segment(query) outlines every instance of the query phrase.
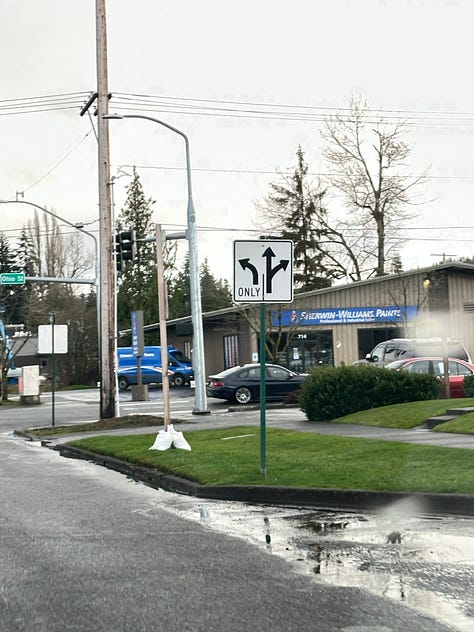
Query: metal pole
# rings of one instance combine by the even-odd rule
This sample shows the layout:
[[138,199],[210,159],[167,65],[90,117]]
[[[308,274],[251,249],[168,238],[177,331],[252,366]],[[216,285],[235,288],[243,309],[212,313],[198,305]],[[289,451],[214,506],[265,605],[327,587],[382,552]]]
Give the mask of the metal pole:
[[266,363],[265,340],[265,303],[260,303],[260,342],[259,346],[260,368],[260,473],[266,476]]
[[55,423],[55,343],[55,324],[56,316],[54,312],[50,313],[51,333],[51,394],[52,398],[51,400],[52,404],[51,415],[51,424],[54,429]]
[[195,406],[192,414],[201,415],[210,414],[207,404],[206,381],[203,332],[200,283],[195,210],[192,195],[190,154],[188,137],[182,131],[159,119],[143,115],[129,115],[107,114],[103,118],[112,119],[134,118],[148,120],[159,124],[180,135],[185,142],[187,180],[188,194],[187,215],[189,250],[190,285],[191,295],[191,310],[193,329],[193,365],[195,381]]
[[192,414],[209,414],[207,403],[204,345],[203,337],[202,314],[199,268],[196,223],[195,210],[192,197],[189,143],[185,135],[186,159],[188,190],[187,222],[188,226],[189,254],[191,306],[193,329],[193,364],[195,383],[195,406]]

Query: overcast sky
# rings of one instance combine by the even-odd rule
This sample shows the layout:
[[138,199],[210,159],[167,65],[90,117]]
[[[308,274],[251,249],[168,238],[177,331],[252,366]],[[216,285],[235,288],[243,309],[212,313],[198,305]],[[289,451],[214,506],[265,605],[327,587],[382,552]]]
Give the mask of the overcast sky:
[[[269,182],[279,180],[275,172],[293,166],[297,147],[301,143],[312,174],[327,173],[321,154],[322,116],[334,108],[347,107],[351,95],[363,95],[373,109],[400,111],[411,124],[410,139],[414,144],[409,167],[414,175],[432,167],[422,195],[429,201],[416,209],[420,217],[411,225],[402,255],[405,268],[435,264],[445,255],[472,256],[474,168],[472,161],[474,145],[474,89],[472,80],[474,4],[467,0],[246,0],[233,3],[216,0],[108,0],[107,9],[110,112],[138,113],[161,118],[189,135],[201,262],[207,256],[214,275],[232,280],[232,240],[254,238],[255,201],[267,194]],[[2,49],[2,80],[0,84],[0,199],[13,199],[23,191],[24,199],[45,206],[71,222],[94,222],[98,217],[97,148],[89,116],[79,117],[81,106],[96,88],[95,0],[3,0],[0,33]],[[137,166],[147,196],[156,200],[154,220],[173,232],[186,224],[186,190],[184,150],[180,137],[146,120],[110,121],[112,176],[116,176],[114,191],[116,210],[121,208],[133,164]],[[0,206],[1,230],[14,237],[32,214],[26,206]],[[53,103],[52,95],[68,95]],[[98,231],[97,220],[88,230]]]

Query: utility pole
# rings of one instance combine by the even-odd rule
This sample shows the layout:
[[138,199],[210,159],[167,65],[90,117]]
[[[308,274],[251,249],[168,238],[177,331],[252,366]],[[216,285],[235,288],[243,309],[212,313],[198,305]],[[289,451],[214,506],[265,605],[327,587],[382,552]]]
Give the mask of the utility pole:
[[105,0],[96,0],[96,41],[97,87],[98,114],[97,118],[98,142],[99,221],[100,239],[100,288],[101,358],[100,417],[106,419],[114,417],[116,410],[115,358],[115,344],[116,330],[114,308],[114,245],[113,218],[111,198],[111,192],[108,120],[104,116],[108,114],[108,99],[107,42]]

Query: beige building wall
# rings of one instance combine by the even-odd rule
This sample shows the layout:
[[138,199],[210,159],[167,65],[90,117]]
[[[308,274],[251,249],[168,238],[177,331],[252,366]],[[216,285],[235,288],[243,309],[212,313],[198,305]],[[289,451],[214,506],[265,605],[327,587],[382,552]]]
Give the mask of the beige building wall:
[[[333,354],[334,365],[351,364],[359,359],[358,330],[377,330],[400,329],[402,337],[422,337],[443,336],[461,340],[474,360],[474,266],[467,264],[446,264],[420,270],[368,280],[297,295],[292,304],[284,305],[282,309],[309,310],[354,307],[375,307],[388,306],[403,307],[411,305],[417,306],[418,314],[415,320],[407,322],[377,322],[345,324],[300,325],[297,330],[303,332],[332,332]],[[238,308],[230,308],[210,315],[204,314],[203,319],[207,374],[218,372],[224,368],[224,337],[234,335],[238,340],[240,363],[251,362],[258,353],[258,334],[240,314]],[[172,336],[173,326],[169,325],[169,342],[184,351],[184,339]],[[258,318],[259,307],[255,305],[253,309]],[[269,304],[266,309],[273,309]]]

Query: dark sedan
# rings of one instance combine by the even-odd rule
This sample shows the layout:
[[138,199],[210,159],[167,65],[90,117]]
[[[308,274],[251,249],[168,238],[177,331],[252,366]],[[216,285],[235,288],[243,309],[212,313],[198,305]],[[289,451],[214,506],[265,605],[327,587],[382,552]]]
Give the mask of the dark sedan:
[[[244,404],[260,400],[260,376],[261,368],[259,364],[248,364],[232,367],[208,378],[207,387],[208,396]],[[282,400],[299,389],[306,378],[307,374],[297,374],[279,365],[267,364],[265,370],[266,400]]]

